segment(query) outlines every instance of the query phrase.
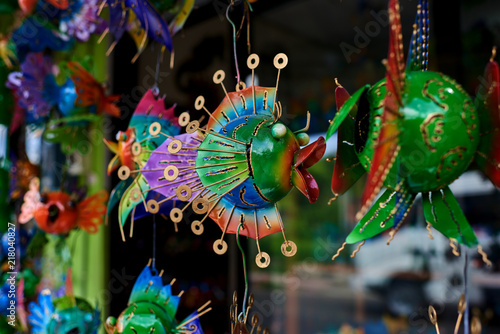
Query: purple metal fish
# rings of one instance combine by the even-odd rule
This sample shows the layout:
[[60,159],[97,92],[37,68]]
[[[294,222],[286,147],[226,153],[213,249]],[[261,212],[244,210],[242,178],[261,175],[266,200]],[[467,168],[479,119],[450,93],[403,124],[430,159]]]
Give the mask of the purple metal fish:
[[52,105],[44,96],[44,81],[47,76],[52,75],[52,62],[49,56],[45,56],[41,53],[29,53],[20,67],[21,72],[14,72],[10,74],[7,82],[7,86],[15,91],[18,101],[19,106],[23,108],[26,112],[26,122],[29,124],[39,124],[48,118]]

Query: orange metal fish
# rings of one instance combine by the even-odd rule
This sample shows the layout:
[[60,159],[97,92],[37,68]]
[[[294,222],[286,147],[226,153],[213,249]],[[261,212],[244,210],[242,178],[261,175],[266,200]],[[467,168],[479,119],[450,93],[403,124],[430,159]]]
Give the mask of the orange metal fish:
[[135,142],[136,138],[134,128],[129,128],[125,131],[119,131],[117,135],[117,142],[113,142],[104,138],[103,140],[105,144],[110,150],[115,155],[108,165],[107,173],[109,175],[120,166],[127,166],[131,170],[135,169],[136,162],[133,160],[132,146]]
[[71,78],[75,85],[77,96],[74,104],[78,107],[87,107],[93,105],[97,105],[97,114],[104,112],[114,117],[120,117],[121,113],[119,107],[114,104],[120,99],[120,95],[116,95],[106,96],[103,86],[88,72],[77,62],[71,61],[66,64],[71,73]]
[[25,223],[32,219],[34,219],[39,228],[48,233],[53,234],[66,234],[76,228],[80,228],[89,233],[97,233],[99,225],[103,224],[106,211],[106,203],[108,199],[108,194],[105,190],[100,191],[93,195],[88,197],[79,203],[75,203],[70,195],[62,191],[55,191],[42,194],[38,194],[39,183],[39,179],[33,179],[30,186],[30,190],[26,193],[19,218],[19,223]]

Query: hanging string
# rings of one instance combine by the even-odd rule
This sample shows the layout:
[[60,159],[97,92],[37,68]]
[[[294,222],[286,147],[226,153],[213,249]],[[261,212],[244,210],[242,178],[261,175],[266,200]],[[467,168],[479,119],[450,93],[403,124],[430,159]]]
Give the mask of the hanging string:
[[245,253],[240,243],[239,237],[239,233],[241,228],[243,225],[243,223],[240,223],[237,230],[236,237],[238,248],[239,248],[242,255],[243,266],[245,285],[245,290],[243,302],[242,311],[238,317],[238,321],[242,322],[246,319],[240,319],[240,317],[244,317],[246,315],[246,311],[248,292],[248,280],[246,268]]
[[465,253],[464,277],[464,283],[465,287],[464,288],[465,300],[464,321],[464,334],[469,334],[469,328],[470,330],[469,323],[469,308],[468,287],[468,262],[469,262],[467,249],[464,253]]
[[158,53],[155,76],[155,81],[152,90],[155,96],[157,96],[159,93],[159,88],[158,86],[159,80],[160,64],[161,66],[162,57],[163,51],[162,53],[161,47]]
[[231,25],[233,29],[233,49],[235,64],[237,76],[237,81],[239,84],[240,80],[240,76],[238,63],[236,45],[236,27],[232,20],[229,17],[229,11],[232,6],[233,6],[234,2],[234,0],[232,0],[230,4],[228,6],[226,12],[226,17],[228,21]]
[[156,214],[153,214],[153,247],[152,264],[152,268],[155,272],[156,270],[155,264],[156,256]]
[[[243,25],[243,23],[245,19],[245,13],[244,15],[241,24],[240,28],[237,32],[234,22],[229,18],[229,10],[234,6],[235,2],[236,1],[232,0],[231,1],[227,8],[226,13],[226,18],[231,25],[233,30],[233,50],[235,62],[237,76],[237,80],[238,84],[241,81],[240,76],[238,63],[236,45],[236,41],[239,36],[240,31]],[[253,10],[250,4],[247,0],[244,1],[244,6],[247,17],[248,23],[249,21],[249,16],[247,8],[250,10],[248,11],[253,11]],[[247,27],[247,39],[248,39],[247,43],[249,44],[249,27]],[[250,46],[248,45],[249,53],[250,51]]]

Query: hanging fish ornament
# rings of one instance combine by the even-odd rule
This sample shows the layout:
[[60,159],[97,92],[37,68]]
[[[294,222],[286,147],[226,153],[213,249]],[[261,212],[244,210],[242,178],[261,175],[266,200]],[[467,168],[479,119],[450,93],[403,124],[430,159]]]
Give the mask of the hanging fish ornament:
[[162,45],[171,52],[173,48],[170,32],[168,25],[161,15],[151,4],[148,0],[125,0],[125,6],[133,11],[145,31],[148,38],[154,40]]
[[[338,148],[331,186],[335,197],[349,189],[364,173],[368,173],[367,182],[362,197],[362,207],[356,216],[358,223],[349,235],[339,251],[346,245],[360,242],[391,229],[389,243],[400,228],[418,193],[422,194],[424,215],[430,232],[430,225],[452,240],[470,247],[478,244],[477,238],[450,189],[449,185],[470,167],[474,159],[497,187],[499,184],[498,130],[500,123],[498,108],[498,67],[492,59],[487,68],[489,81],[482,97],[476,100],[476,106],[471,98],[455,80],[443,74],[427,70],[429,29],[428,24],[428,2],[423,0],[419,2],[407,66],[403,62],[403,48],[398,0],[390,0],[389,6],[390,32],[388,58],[386,62],[386,77],[372,87],[366,85],[351,96],[339,85],[336,90],[338,111],[327,132],[327,139],[338,129]],[[377,198],[383,187],[387,189]]]
[[[45,128],[43,134],[47,141],[60,143],[64,152],[69,154],[77,150],[83,154],[88,152],[91,141],[88,137],[89,132],[88,125],[101,120],[103,111],[115,117],[120,117],[120,109],[113,103],[119,99],[118,95],[106,96],[103,87],[79,64],[75,62],[69,62],[71,78],[67,78],[63,84],[59,85],[55,76],[56,68],[49,57],[41,53],[29,53],[22,64],[20,72],[12,72],[9,76],[7,86],[13,90],[18,102],[17,106],[21,114],[15,117],[24,119],[27,124],[33,125]],[[20,122],[16,120],[16,126]]]
[[19,107],[23,109],[25,114],[24,119],[27,124],[42,125],[49,117],[50,112],[53,106],[52,102],[47,100],[44,95],[45,80],[53,74],[53,65],[50,57],[46,56],[41,53],[29,53],[21,64],[19,72],[14,72],[10,73],[6,86],[13,90],[17,98]]
[[175,279],[169,284],[163,285],[162,279],[163,269],[159,274],[149,263],[143,270],[135,283],[130,296],[127,308],[123,311],[117,319],[113,317],[108,317],[105,324],[107,334],[135,333],[140,334],[154,333],[177,334],[185,334],[189,333],[198,334],[204,334],[198,318],[212,309],[207,307],[210,303],[210,301],[206,303],[179,323],[175,318],[182,292],[178,295],[172,295],[172,285],[175,281]]
[[114,117],[120,117],[121,113],[119,108],[115,103],[120,99],[120,95],[114,95],[108,96],[106,95],[102,84],[97,81],[84,67],[77,62],[71,61],[66,64],[69,70],[76,89],[77,96],[75,102],[75,107],[82,107],[97,106],[97,114],[105,113]]
[[68,50],[74,46],[74,41],[71,37],[61,33],[52,23],[48,22],[46,18],[41,18],[35,15],[33,15],[23,20],[24,21],[21,26],[14,31],[11,38],[16,48],[16,54],[20,62],[23,62],[27,54],[30,53],[42,52],[46,50],[60,51],[64,51]]
[[92,34],[98,34],[102,33],[106,25],[106,21],[98,16],[99,7],[99,0],[72,0],[67,10],[63,11],[59,20],[59,28],[62,33],[72,36],[78,41],[83,42],[87,42]]
[[[319,194],[318,185],[307,169],[321,159],[327,146],[322,136],[315,142],[302,148],[310,140],[306,133],[308,126],[294,133],[280,121],[281,105],[276,99],[277,87],[263,87],[252,85],[246,88],[243,82],[238,83],[236,91],[228,93],[223,83],[225,73],[221,70],[216,72],[213,79],[216,84],[221,84],[226,94],[225,98],[213,113],[205,107],[203,95],[195,100],[195,110],[204,110],[210,115],[205,129],[200,128],[198,119],[191,121],[189,113],[183,113],[179,118],[179,124],[186,127],[186,133],[172,138],[168,137],[151,155],[142,172],[152,190],[165,196],[165,200],[188,203],[181,208],[173,208],[169,214],[172,221],[179,224],[190,205],[195,213],[204,215],[203,219],[192,221],[191,228],[195,234],[203,234],[203,221],[209,216],[220,226],[223,235],[214,244],[214,251],[220,255],[227,251],[227,243],[223,240],[226,233],[236,234],[239,226],[243,227],[239,234],[255,239],[258,247],[257,264],[261,267],[267,267],[270,262],[269,254],[260,250],[259,239],[273,233],[282,232],[285,240],[281,248],[284,255],[293,256],[296,252],[296,245],[285,237],[284,228],[276,203],[290,192],[295,185],[312,203],[316,201]],[[273,62],[278,71],[278,79],[281,70],[287,65],[288,59],[285,54],[278,54]],[[247,63],[253,74],[259,62],[259,57],[252,53]],[[147,203],[149,212],[156,213],[162,203],[150,199]],[[161,134],[161,126],[152,123],[149,130],[152,135]]]
[[108,195],[106,191],[102,190],[93,195],[88,197],[79,203],[75,203],[73,199],[69,194],[62,191],[55,191],[39,194],[39,178],[34,178],[30,183],[30,190],[24,195],[24,202],[21,208],[21,213],[18,219],[20,223],[25,224],[33,218],[39,228],[47,233],[62,235],[68,234],[72,230],[78,227],[89,233],[97,233],[99,225],[103,223],[106,210],[106,202],[108,199]]
[[[118,168],[118,175],[121,181],[112,191],[108,205],[108,216],[118,203],[119,221],[123,239],[125,242],[123,227],[129,215],[133,212],[130,236],[133,232],[133,220],[149,214],[145,205],[147,200],[154,197],[148,197],[149,186],[139,170],[145,165],[153,150],[157,148],[164,140],[164,135],[171,136],[177,135],[180,130],[178,119],[175,115],[175,105],[166,109],[164,98],[158,98],[158,91],[150,89],[145,94],[138,104],[131,118],[127,130],[117,132],[117,143],[104,138],[104,143],[114,155],[108,166],[108,176]],[[161,125],[163,135],[153,135],[149,131],[149,127],[152,123]]]
[[195,0],[176,0],[174,6],[170,6],[164,9],[175,16],[174,17],[169,25],[170,33],[171,31],[172,36],[179,32],[183,27],[193,9],[195,4]]
[[108,57],[112,51],[125,32],[125,31],[129,30],[130,12],[124,8],[122,0],[103,0],[100,4],[98,14],[99,16],[105,6],[108,5],[109,11],[108,25],[99,38],[98,43],[101,43],[104,38],[108,33],[112,34],[114,40],[106,53]]
[[[106,29],[100,39],[101,41],[108,32],[111,32],[115,39],[107,53],[108,56],[122,36],[124,31],[132,29],[131,34],[139,34],[142,38],[137,45],[138,50],[132,61],[134,63],[146,47],[146,43],[148,38],[157,42],[172,53],[173,50],[172,39],[168,25],[162,16],[148,0],[103,0],[101,4],[101,10],[108,4],[109,12],[109,29]],[[130,19],[136,19],[140,24],[142,32],[140,32],[136,25],[130,23]],[[139,41],[133,36],[134,40]]]
[[95,136],[90,137],[89,124],[96,123],[102,119],[103,113],[106,113],[114,117],[120,117],[121,111],[114,103],[121,97],[118,95],[106,96],[103,86],[88,72],[78,62],[68,62],[67,65],[70,77],[60,86],[53,75],[49,76],[43,81],[43,96],[47,102],[56,107],[61,117],[55,118],[47,121],[43,135],[46,140],[52,142],[61,144],[61,148],[66,155],[78,151],[82,154],[87,154],[95,140]]
[[95,310],[88,302],[83,299],[72,296],[64,296],[53,300],[51,290],[45,289],[38,294],[38,303],[32,302],[29,305],[29,310],[28,321],[32,327],[31,333],[36,334],[49,334],[53,333],[68,334],[76,333],[83,334],[97,334],[100,323],[100,312],[96,306]]

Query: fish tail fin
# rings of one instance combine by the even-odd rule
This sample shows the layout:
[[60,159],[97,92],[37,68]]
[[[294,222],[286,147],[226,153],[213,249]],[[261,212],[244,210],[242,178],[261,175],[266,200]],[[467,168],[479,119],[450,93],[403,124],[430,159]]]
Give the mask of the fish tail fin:
[[96,233],[98,230],[98,228],[104,221],[107,210],[106,202],[108,201],[109,196],[107,191],[101,190],[95,194],[88,197],[78,204],[78,208],[79,214],[77,223],[78,227],[84,230],[89,233]]
[[500,186],[500,116],[499,112],[500,96],[500,70],[498,64],[494,59],[496,55],[496,48],[493,47],[492,56],[485,69],[484,75],[481,79],[482,81],[475,99],[475,104],[478,112],[480,124],[480,132],[481,136],[475,159],[477,165],[496,186]]

